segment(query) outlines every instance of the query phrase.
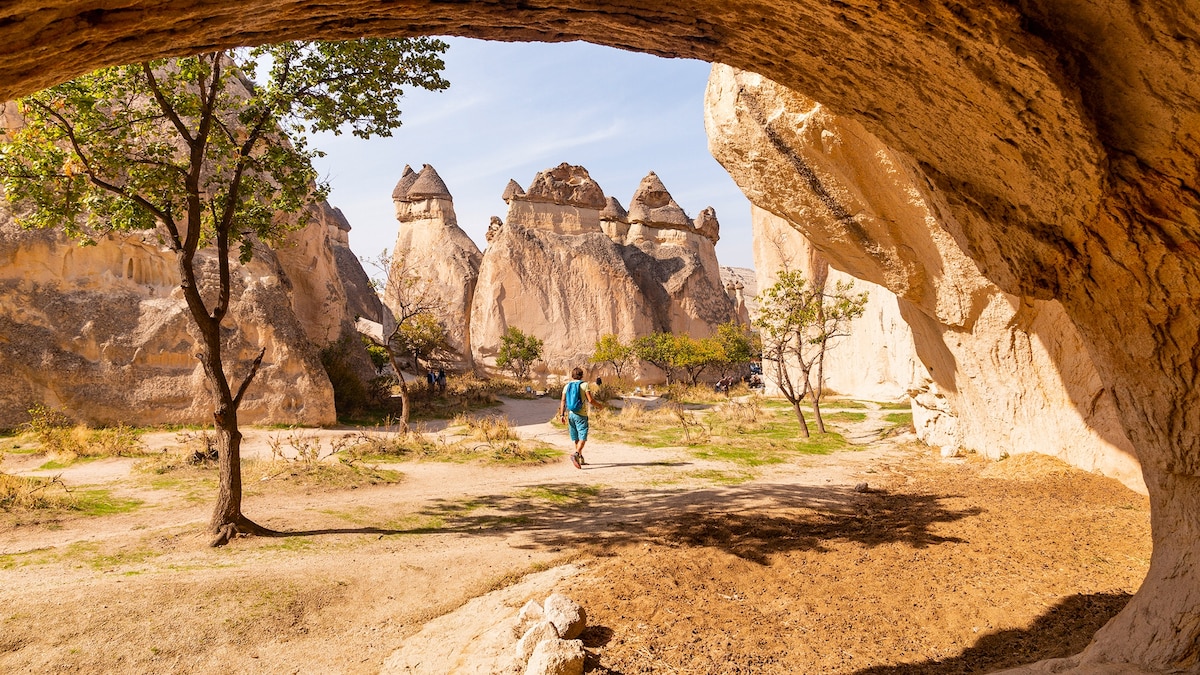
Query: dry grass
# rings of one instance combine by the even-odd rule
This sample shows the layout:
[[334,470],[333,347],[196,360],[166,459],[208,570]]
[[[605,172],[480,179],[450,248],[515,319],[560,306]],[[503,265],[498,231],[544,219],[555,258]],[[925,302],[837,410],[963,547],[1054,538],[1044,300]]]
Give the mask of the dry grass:
[[58,477],[48,478],[15,476],[0,472],[0,509],[7,511],[45,509],[62,509],[69,508],[74,504],[74,500],[67,487]]
[[38,405],[29,410],[30,420],[23,429],[39,443],[41,451],[64,459],[114,457],[131,457],[145,455],[145,449],[139,440],[140,432],[131,427],[120,424],[115,427],[95,429],[83,424],[75,424],[61,411]]

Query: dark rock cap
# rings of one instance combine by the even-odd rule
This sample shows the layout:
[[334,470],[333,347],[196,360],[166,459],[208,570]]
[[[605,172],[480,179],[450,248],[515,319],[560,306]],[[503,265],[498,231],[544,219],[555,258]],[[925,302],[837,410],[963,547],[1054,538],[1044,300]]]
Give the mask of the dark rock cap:
[[615,197],[608,196],[605,207],[601,210],[599,216],[601,220],[617,221],[622,222],[627,222],[627,212]]
[[649,226],[663,226],[692,227],[692,221],[674,200],[656,174],[652,170],[642,180],[632,199],[628,215],[629,222],[639,222]]
[[544,202],[588,208],[601,209],[605,207],[605,197],[601,188],[590,176],[585,168],[564,163],[556,167],[537,173],[523,198],[532,201]]
[[410,166],[406,164],[403,172],[392,193],[392,197],[393,201],[408,201],[408,192],[412,185],[417,180],[417,175]]
[[714,208],[710,206],[702,210],[695,220],[694,225],[697,233],[709,239],[715,244],[719,239],[719,223]]
[[416,179],[408,190],[407,195],[407,201],[414,201],[420,199],[429,199],[433,198],[452,199],[448,189],[444,182],[433,167],[428,164],[424,164]]
[[503,192],[501,197],[506,203],[514,197],[526,195],[524,189],[514,179],[510,179]]

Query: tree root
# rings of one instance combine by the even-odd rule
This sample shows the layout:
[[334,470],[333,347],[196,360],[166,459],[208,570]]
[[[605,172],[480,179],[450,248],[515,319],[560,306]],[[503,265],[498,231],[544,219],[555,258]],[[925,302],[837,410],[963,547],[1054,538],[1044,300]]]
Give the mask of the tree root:
[[209,543],[209,547],[221,547],[236,538],[252,536],[275,536],[281,533],[262,526],[239,514],[234,521],[223,524],[217,527],[213,532],[215,536]]

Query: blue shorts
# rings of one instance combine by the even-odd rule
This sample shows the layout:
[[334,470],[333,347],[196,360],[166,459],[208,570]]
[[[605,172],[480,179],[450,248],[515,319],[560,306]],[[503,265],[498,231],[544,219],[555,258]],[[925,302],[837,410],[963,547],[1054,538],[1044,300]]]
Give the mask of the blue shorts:
[[589,426],[588,417],[574,412],[568,412],[568,428],[570,440],[576,442],[581,440],[586,441],[588,436]]

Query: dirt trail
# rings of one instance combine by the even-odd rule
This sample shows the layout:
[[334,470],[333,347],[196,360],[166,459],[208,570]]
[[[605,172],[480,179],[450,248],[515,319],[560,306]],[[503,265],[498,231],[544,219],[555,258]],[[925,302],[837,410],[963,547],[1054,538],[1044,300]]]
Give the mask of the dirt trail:
[[[5,516],[0,523],[0,672],[374,673],[430,621],[534,571],[573,561],[582,571],[555,583],[584,603],[590,615],[588,672],[806,673],[970,672],[1004,663],[997,653],[1043,658],[1049,648],[1035,633],[1053,636],[1059,649],[1083,640],[1135,590],[1149,558],[1146,501],[1110,480],[1036,461],[945,461],[900,437],[829,456],[797,456],[782,464],[752,468],[698,459],[683,448],[651,449],[592,440],[585,469],[576,470],[564,459],[531,468],[412,461],[391,466],[405,474],[400,484],[349,488],[294,485],[277,479],[247,486],[246,513],[289,536],[240,540],[225,549],[209,549],[201,530],[211,504],[211,485],[178,483],[132,471],[133,460],[104,460],[61,469],[64,479],[144,502],[134,510],[98,517]],[[557,400],[505,400],[502,410],[522,435],[569,448],[565,432],[548,424]],[[269,429],[247,434],[247,455],[269,457]],[[442,642],[463,639],[493,617],[478,617],[447,633]],[[2,469],[34,473],[38,460],[10,454]],[[327,441],[348,430],[312,430]]]

